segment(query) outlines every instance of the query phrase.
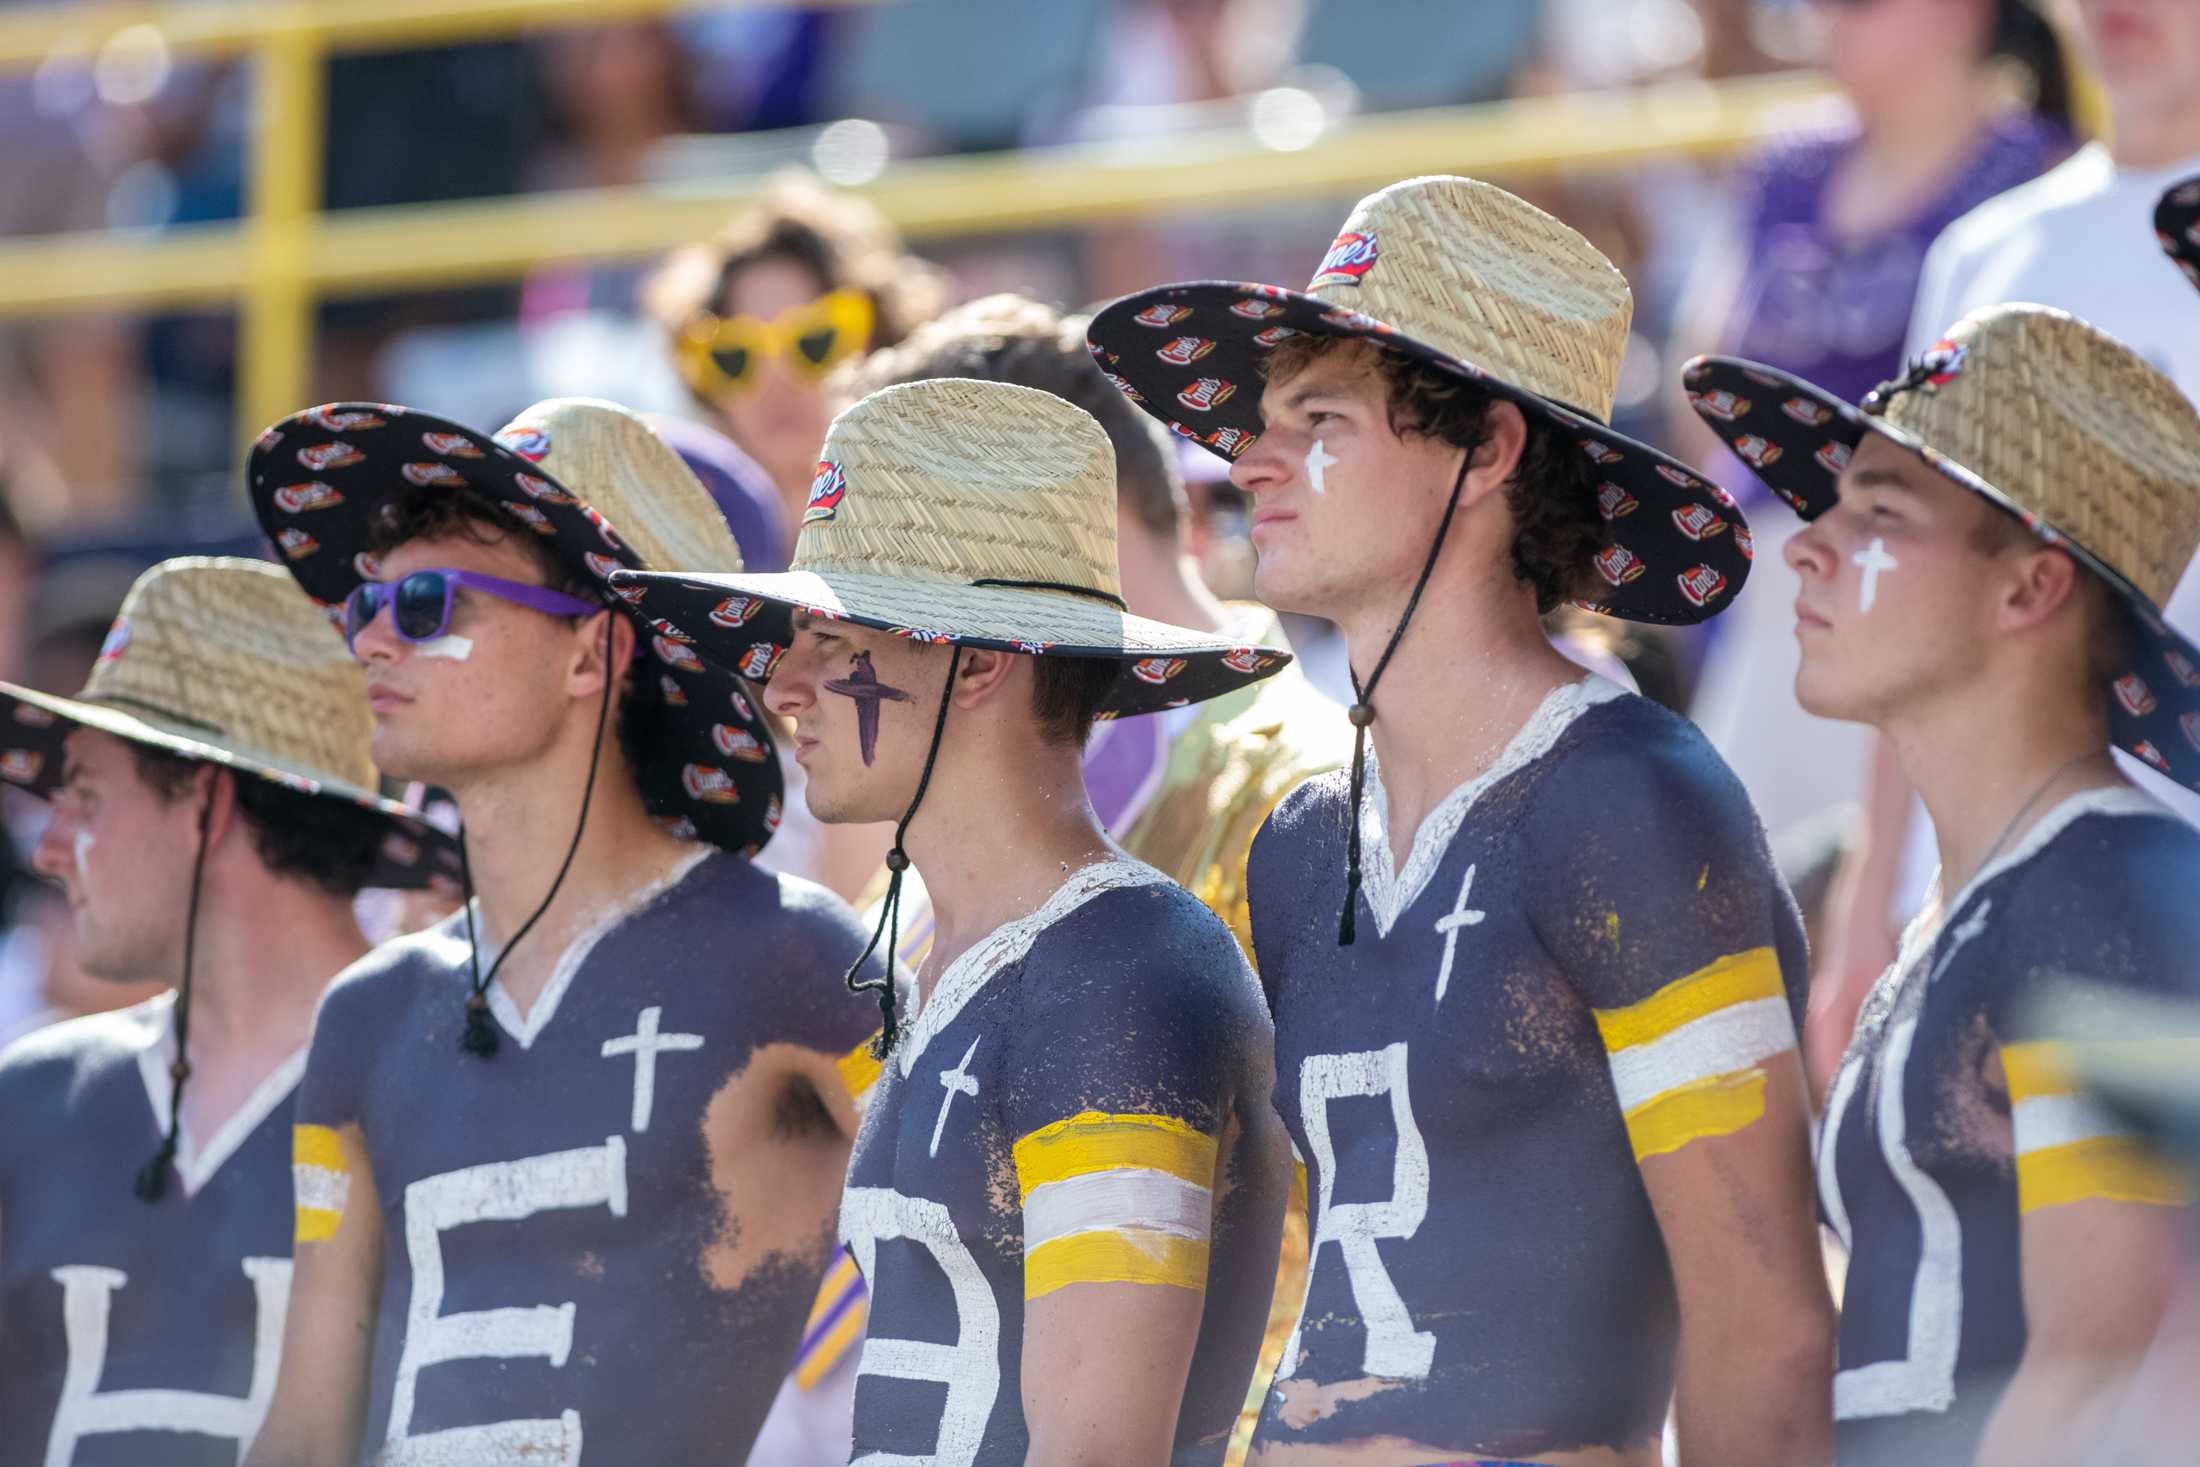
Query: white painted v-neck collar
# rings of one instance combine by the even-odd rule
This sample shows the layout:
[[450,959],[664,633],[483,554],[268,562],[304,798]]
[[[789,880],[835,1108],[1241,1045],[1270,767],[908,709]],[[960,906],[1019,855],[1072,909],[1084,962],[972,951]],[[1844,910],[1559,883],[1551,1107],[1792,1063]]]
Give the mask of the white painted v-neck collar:
[[[564,996],[594,948],[611,931],[682,883],[714,850],[708,845],[699,845],[658,879],[609,907],[573,939],[559,959],[546,986],[528,1013],[523,1016],[499,975],[490,982],[486,996],[489,1009],[501,1028],[524,1050],[529,1049],[554,1018]],[[493,961],[493,955],[483,953],[483,962]],[[480,922],[477,897],[475,921]]]
[[[1168,879],[1155,868],[1125,857],[1109,856],[1074,871],[1039,908],[1027,915],[1000,925],[960,954],[942,975],[930,999],[917,1010],[906,1036],[895,1050],[904,1079],[908,1076],[932,1039],[947,1026],[996,974],[1024,957],[1044,931],[1093,898],[1106,891],[1164,882]],[[903,994],[913,1000],[914,994],[905,987]]]
[[[272,1070],[215,1132],[202,1151],[196,1144],[187,1127],[178,1127],[178,1144],[173,1164],[186,1196],[195,1196],[254,1132],[294,1090],[303,1074],[309,1047],[303,1043]],[[164,1136],[170,1124],[173,1080],[169,1070],[175,1056],[174,1034],[174,992],[158,996],[141,1007],[141,1018],[148,1028],[136,1058],[157,1134]]]
[[1552,689],[1487,769],[1458,786],[1427,813],[1416,831],[1402,875],[1395,870],[1388,830],[1387,795],[1374,752],[1369,750],[1365,796],[1359,814],[1363,860],[1363,892],[1376,919],[1379,937],[1385,937],[1427,887],[1474,804],[1501,781],[1548,754],[1565,731],[1589,709],[1627,694],[1627,690],[1606,678],[1593,674]]

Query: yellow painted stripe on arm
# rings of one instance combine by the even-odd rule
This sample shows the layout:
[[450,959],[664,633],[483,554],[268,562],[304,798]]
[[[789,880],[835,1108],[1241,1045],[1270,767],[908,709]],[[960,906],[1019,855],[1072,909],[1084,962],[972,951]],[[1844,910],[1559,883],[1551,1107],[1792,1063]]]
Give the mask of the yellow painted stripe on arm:
[[1636,1003],[1618,1008],[1592,1010],[1607,1051],[1615,1051],[1654,1041],[1692,1021],[1738,1003],[1767,998],[1785,998],[1778,957],[1768,945],[1723,957],[1695,972],[1675,980]]
[[836,1060],[835,1064],[843,1084],[851,1098],[859,1103],[867,1097],[882,1073],[882,1061],[872,1053],[873,1039],[867,1039],[856,1047]]
[[2021,1214],[2076,1201],[2097,1200],[2181,1207],[2194,1199],[2192,1179],[2153,1157],[2139,1141],[2126,1136],[2101,1136],[2027,1152],[2017,1157],[2017,1177]]
[[1766,1076],[1764,1069],[1754,1067],[1698,1081],[1666,1092],[1626,1113],[1625,1124],[1637,1162],[1677,1150],[1690,1142],[1737,1132],[1759,1120],[1764,1113]]
[[1014,1143],[1012,1151],[1023,1200],[1038,1186],[1096,1172],[1132,1168],[1159,1171],[1205,1188],[1212,1186],[1217,1160],[1217,1141],[1183,1121],[1164,1115],[1120,1114],[1086,1111],[1036,1130]]
[[2067,1044],[2055,1041],[2032,1041],[2005,1045],[2001,1048],[2001,1057],[2011,1101],[2020,1102],[2027,1099],[2075,1092],[2078,1087]]
[[795,1375],[798,1388],[805,1391],[812,1390],[837,1364],[862,1335],[867,1319],[867,1303],[860,1301],[849,1309],[798,1364]]
[[1165,1285],[1204,1291],[1210,1250],[1209,1242],[1137,1229],[1081,1233],[1049,1241],[1027,1252],[1024,1271],[1026,1301],[1076,1283],[1119,1283]]
[[[295,1242],[321,1242],[335,1235],[342,1216],[341,1198],[348,1189],[350,1169],[338,1133],[331,1127],[308,1124],[293,1125],[293,1180],[298,1199],[295,1215]],[[333,1200],[339,1205],[324,1205]]]

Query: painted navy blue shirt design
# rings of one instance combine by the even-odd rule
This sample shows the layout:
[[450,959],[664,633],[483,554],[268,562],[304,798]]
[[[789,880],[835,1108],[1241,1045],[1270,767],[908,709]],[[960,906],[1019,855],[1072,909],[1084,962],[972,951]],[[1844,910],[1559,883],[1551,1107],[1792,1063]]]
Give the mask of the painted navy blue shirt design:
[[2072,1036],[2030,1033],[2024,1003],[2044,979],[2067,978],[2147,990],[2200,994],[2193,958],[2200,949],[2200,835],[2141,792],[2120,787],[2078,795],[2051,811],[1948,905],[1945,923],[1920,917],[1860,1014],[1858,1035],[1835,1078],[1818,1147],[1820,1198],[1827,1220],[1850,1248],[1834,1395],[1839,1461],[1846,1467],[1969,1461],[2026,1345],[2019,1248],[2023,1212],[2089,1196],[2129,1197],[2134,1170],[2121,1132],[2040,1062]]
[[1626,1450],[1657,1439],[1673,1389],[1678,1310],[1670,1266],[1639,1168],[1643,1160],[1747,1125],[1762,1113],[1767,1061],[1793,1049],[1806,972],[1801,925],[1744,793],[1697,732],[1672,714],[1594,677],[1555,690],[1488,772],[1442,801],[1418,830],[1404,872],[1394,871],[1378,767],[1362,811],[1367,873],[1356,945],[1334,941],[1349,786],[1341,775],[1320,776],[1285,798],[1256,842],[1249,871],[1254,945],[1277,1025],[1276,1102],[1307,1171],[1312,1220],[1307,1302],[1258,1428],[1262,1446],[1414,1445],[1440,1457],[1527,1459],[1591,1448]]
[[0,1375],[0,1467],[235,1467],[261,1425],[274,1387],[291,1276],[290,1129],[303,1050],[278,1067],[203,1146],[186,1133],[175,1164],[176,1181],[156,1204],[146,1205],[131,1192],[131,1174],[167,1130],[172,999],[165,996],[127,1010],[70,1021],[32,1034],[0,1060]]
[[[704,1131],[710,1103],[770,1047],[792,1045],[838,1059],[868,1035],[875,1011],[836,980],[863,948],[854,914],[822,889],[759,869],[734,854],[700,851],[666,883],[573,944],[524,1021],[497,984],[490,1005],[507,1042],[486,1062],[458,1050],[469,962],[459,919],[377,950],[339,980],[324,1002],[299,1103],[299,1236],[332,1226],[346,1190],[309,1138],[358,1124],[383,1212],[383,1270],[362,1449],[377,1464],[441,1464],[740,1461],[785,1375],[831,1249],[831,1217],[821,1217],[814,1247],[752,1262],[734,1283],[724,1279],[740,1240],[714,1178],[721,1165]],[[791,1081],[786,1105],[829,1124]]]
[[1075,873],[1037,913],[998,929],[951,964],[885,1066],[857,1141],[842,1209],[842,1232],[872,1288],[872,1313],[855,1395],[855,1463],[1022,1467],[1030,1445],[1020,1376],[1026,1301],[1076,1282],[1113,1281],[1203,1289],[1204,1312],[1178,1428],[1177,1464],[1218,1463],[1247,1390],[1273,1285],[1286,1176],[1280,1156],[1255,1154],[1266,1121],[1269,1026],[1260,991],[1228,929],[1189,893],[1136,862],[1111,858]]

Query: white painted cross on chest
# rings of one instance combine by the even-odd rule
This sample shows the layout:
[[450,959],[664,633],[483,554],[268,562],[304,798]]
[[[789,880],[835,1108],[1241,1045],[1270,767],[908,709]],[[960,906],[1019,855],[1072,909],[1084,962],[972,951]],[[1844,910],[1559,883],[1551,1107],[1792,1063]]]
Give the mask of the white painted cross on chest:
[[1451,912],[1435,921],[1435,930],[1444,937],[1444,952],[1435,988],[1435,1001],[1440,1004],[1445,995],[1453,969],[1461,928],[1482,924],[1487,913],[1467,906],[1476,872],[1476,866],[1471,864],[1465,874],[1458,898]]
[[657,1059],[661,1053],[697,1051],[704,1042],[700,1034],[659,1032],[662,1011],[660,1006],[651,1006],[639,1011],[635,1033],[603,1042],[601,1056],[609,1060],[625,1055],[634,1056],[635,1068],[630,1128],[635,1134],[647,1133],[652,1112]]

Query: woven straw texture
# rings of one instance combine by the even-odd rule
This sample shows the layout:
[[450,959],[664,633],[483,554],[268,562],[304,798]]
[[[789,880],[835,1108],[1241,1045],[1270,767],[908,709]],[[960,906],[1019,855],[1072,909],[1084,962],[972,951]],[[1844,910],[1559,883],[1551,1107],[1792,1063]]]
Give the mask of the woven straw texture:
[[1343,309],[1360,312],[1527,391],[1609,420],[1632,319],[1632,294],[1621,272],[1580,234],[1538,208],[1494,185],[1460,177],[1427,177],[1400,182],[1362,200],[1343,227],[1340,241],[1356,235],[1377,242],[1384,268],[1353,274],[1347,268],[1317,270],[1307,292]]
[[508,446],[539,440],[547,446],[536,462],[600,513],[647,565],[730,573],[742,569],[741,554],[722,513],[682,458],[638,416],[619,404],[593,399],[551,399],[531,406],[495,436]]
[[[193,749],[204,747],[326,787],[371,792],[377,778],[368,750],[373,728],[366,702],[365,675],[319,609],[281,569],[260,561],[195,557],[169,560],[147,572],[133,587],[77,701],[90,708],[68,708],[68,699],[50,702],[76,720],[131,737],[134,724]],[[123,716],[101,720],[99,709]]]

